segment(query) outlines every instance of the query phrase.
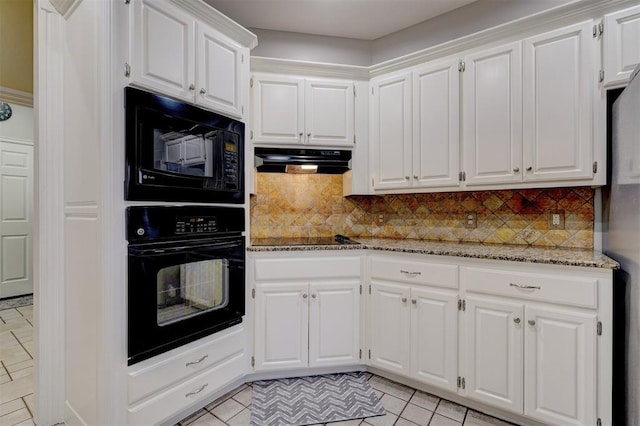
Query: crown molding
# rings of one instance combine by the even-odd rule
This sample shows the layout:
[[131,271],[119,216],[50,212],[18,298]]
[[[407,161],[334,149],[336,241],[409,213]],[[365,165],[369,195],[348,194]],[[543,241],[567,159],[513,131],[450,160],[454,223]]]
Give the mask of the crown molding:
[[0,101],[19,105],[33,108],[33,93],[26,92],[0,86]]
[[239,24],[207,4],[203,1],[185,0],[170,0],[176,4],[188,11],[195,17],[204,21],[249,49],[256,47],[258,43],[257,36]]
[[517,38],[523,38],[544,31],[551,30],[563,25],[569,25],[583,20],[599,18],[610,12],[639,4],[640,0],[575,0],[570,3],[499,25],[425,49],[373,65],[369,68],[371,77],[405,69],[405,68],[423,63],[433,59],[454,55],[471,49]]
[[268,72],[288,74],[298,74],[306,76],[336,78],[359,79],[368,80],[370,73],[368,66],[358,66],[327,63],[284,59],[252,56],[250,64],[251,72]]

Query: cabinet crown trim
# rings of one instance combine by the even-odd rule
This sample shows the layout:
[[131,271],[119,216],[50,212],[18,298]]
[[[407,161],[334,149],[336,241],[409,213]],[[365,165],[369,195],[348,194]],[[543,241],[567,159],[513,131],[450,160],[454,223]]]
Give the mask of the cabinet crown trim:
[[369,77],[369,71],[370,67],[316,62],[252,56],[250,66],[252,72],[263,72],[304,75],[306,77],[319,77],[338,78],[367,80]]

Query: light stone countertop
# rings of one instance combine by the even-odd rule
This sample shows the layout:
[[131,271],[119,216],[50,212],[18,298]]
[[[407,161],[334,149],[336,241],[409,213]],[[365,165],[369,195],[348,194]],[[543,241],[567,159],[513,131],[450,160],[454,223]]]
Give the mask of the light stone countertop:
[[304,245],[292,244],[291,238],[284,240],[282,245],[277,244],[277,239],[270,238],[267,244],[259,239],[252,240],[247,250],[253,252],[302,251],[339,250],[356,250],[360,249],[449,256],[512,261],[610,269],[619,269],[619,263],[600,252],[592,250],[536,247],[515,245],[443,242],[406,239],[388,239],[362,238],[354,239],[362,244],[328,245]]

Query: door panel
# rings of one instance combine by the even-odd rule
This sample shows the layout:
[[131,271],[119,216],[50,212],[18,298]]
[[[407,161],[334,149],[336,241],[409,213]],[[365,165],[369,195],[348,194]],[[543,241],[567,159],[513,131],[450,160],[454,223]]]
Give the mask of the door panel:
[[464,170],[466,174],[466,186],[476,185],[520,182],[522,178],[521,170],[522,142],[522,45],[520,41],[510,44],[468,55],[464,58],[466,70],[463,74],[463,106],[464,110],[463,139]]
[[524,318],[524,311],[522,303],[516,303],[497,298],[468,295],[466,301],[466,312],[465,317],[466,325],[467,347],[466,396],[476,399],[507,410],[522,413],[523,407],[523,341],[522,330]]
[[252,91],[253,112],[252,116],[253,142],[265,142],[277,144],[299,144],[303,143],[304,124],[303,120],[304,108],[304,80],[299,78],[255,74]]
[[360,305],[359,282],[345,283],[334,282],[330,283],[317,283],[311,284],[311,293],[309,317],[309,367],[315,367],[333,365],[355,364],[359,362],[360,338]]
[[308,367],[308,284],[297,284],[275,285],[262,285],[256,287],[255,352],[255,370],[270,370]]
[[459,89],[460,83],[457,58],[422,68],[413,73],[413,83],[415,92],[413,100],[413,186],[459,186],[460,182],[458,178],[460,157],[459,150],[459,123],[460,111]]
[[409,187],[411,183],[412,170],[412,138],[411,134],[412,120],[412,111],[411,74],[407,73],[372,83],[374,88],[371,122],[374,185],[374,189],[401,188]]
[[371,329],[370,336],[371,364],[393,372],[409,375],[410,370],[410,352],[409,348],[410,340],[410,312],[408,308],[410,293],[408,286],[389,283],[371,282],[371,306],[370,319]]
[[354,87],[353,82],[339,82],[319,80],[307,80],[305,90],[305,139],[307,144],[324,145],[353,146],[354,142]]
[[411,373],[413,378],[424,382],[453,392],[457,392],[458,338],[458,329],[457,292],[453,291],[425,289],[413,287],[411,291]]
[[569,425],[590,425],[596,423],[596,317],[596,313],[586,313],[535,306],[531,307],[527,306],[525,332],[525,414],[547,423]]
[[525,168],[524,181],[541,181],[592,178],[592,102],[595,82],[592,70],[596,67],[593,62],[594,48],[591,38],[591,20],[524,40],[524,57],[523,164]]
[[636,6],[631,8],[609,14],[604,17],[604,26],[606,30],[603,34],[603,58],[605,73],[605,85],[621,84],[627,81],[636,65],[640,63],[640,6]]
[[32,242],[32,209],[33,187],[33,146],[4,142],[0,142],[0,290],[0,298],[11,297],[33,293],[31,246]]

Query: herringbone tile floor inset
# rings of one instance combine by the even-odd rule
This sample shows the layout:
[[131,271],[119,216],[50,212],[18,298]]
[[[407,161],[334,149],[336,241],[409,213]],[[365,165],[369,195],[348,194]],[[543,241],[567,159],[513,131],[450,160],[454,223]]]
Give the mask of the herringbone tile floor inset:
[[384,415],[385,411],[368,382],[364,373],[360,372],[313,376],[254,382],[253,387],[253,393],[252,426],[305,425],[370,417]]

